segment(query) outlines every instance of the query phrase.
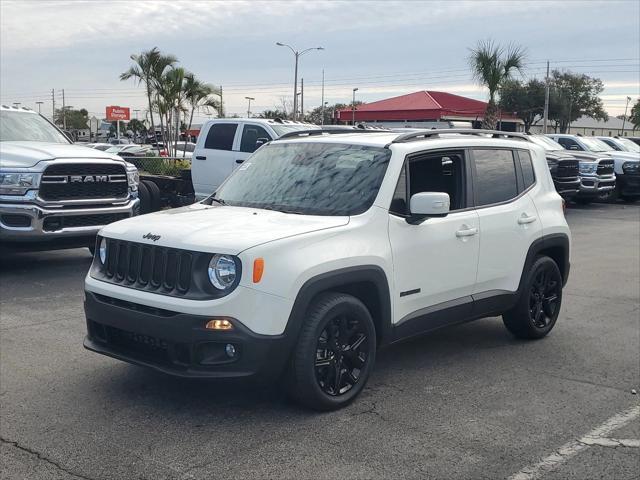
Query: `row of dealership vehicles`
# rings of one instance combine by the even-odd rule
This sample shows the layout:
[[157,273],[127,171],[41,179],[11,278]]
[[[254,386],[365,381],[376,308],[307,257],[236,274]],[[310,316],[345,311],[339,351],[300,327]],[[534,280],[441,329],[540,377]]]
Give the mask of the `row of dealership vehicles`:
[[[0,206],[0,241],[4,247],[39,249],[78,246],[93,246],[95,235],[102,226],[127,217],[168,207],[178,207],[206,198],[259,147],[282,136],[296,131],[320,129],[313,125],[276,119],[216,119],[206,123],[192,153],[191,165],[176,174],[151,174],[145,171],[140,156],[128,156],[126,151],[114,152],[75,146],[54,126],[43,117],[27,109],[2,106],[0,112],[2,118]],[[640,196],[639,146],[629,140],[609,137],[594,138],[553,134],[548,136],[530,135],[527,139],[545,148],[548,164],[556,189],[565,199],[588,203],[596,199],[611,198],[633,201]],[[152,159],[156,162],[172,162],[168,160]],[[136,166],[143,168],[139,175]]]

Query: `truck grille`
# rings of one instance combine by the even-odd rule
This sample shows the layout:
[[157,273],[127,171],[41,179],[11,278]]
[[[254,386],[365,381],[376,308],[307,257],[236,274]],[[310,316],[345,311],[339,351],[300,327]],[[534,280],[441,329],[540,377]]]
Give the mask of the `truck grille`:
[[574,177],[574,178],[579,176],[579,160],[559,160],[558,163],[556,176],[561,178],[570,177]]
[[43,229],[46,231],[57,231],[65,228],[108,225],[107,224],[130,217],[128,213],[113,213],[111,214],[75,215],[59,216],[46,217],[43,223]]
[[107,281],[132,288],[166,294],[186,294],[191,287],[192,273],[192,268],[194,253],[188,251],[123,241],[107,239],[107,252],[104,271]]
[[600,160],[597,169],[597,174],[600,175],[610,175],[614,173],[614,161],[612,160]]
[[44,171],[39,191],[40,197],[44,200],[54,201],[102,198],[126,198],[128,194],[128,185],[126,171],[124,166],[116,164],[92,163],[62,163],[51,165]]

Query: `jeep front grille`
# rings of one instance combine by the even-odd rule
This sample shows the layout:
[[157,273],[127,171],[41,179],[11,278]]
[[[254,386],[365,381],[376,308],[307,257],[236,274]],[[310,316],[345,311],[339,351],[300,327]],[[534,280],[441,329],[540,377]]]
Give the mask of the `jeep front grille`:
[[77,162],[79,163],[57,163],[46,168],[43,174],[39,191],[39,195],[44,200],[55,201],[108,198],[126,199],[128,195],[128,185],[125,167],[119,164],[87,163]]

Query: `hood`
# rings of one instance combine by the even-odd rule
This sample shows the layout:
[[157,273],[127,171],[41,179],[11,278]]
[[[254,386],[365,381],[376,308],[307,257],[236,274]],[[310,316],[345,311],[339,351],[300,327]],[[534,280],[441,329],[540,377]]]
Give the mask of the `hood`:
[[[99,233],[105,236],[134,242],[197,251],[237,255],[244,250],[267,242],[320,230],[343,226],[349,223],[349,216],[322,216],[287,214],[275,211],[230,206],[206,205],[198,203],[190,206],[158,212],[138,217],[133,217],[105,226]],[[147,235],[151,238],[142,238]],[[156,238],[155,243],[151,237]]]
[[640,161],[640,154],[633,152],[613,151],[604,152],[610,158],[617,159],[625,161],[631,160],[632,161]]
[[545,150],[545,156],[549,159],[558,160],[571,160],[575,159],[575,157],[567,152],[563,150]]
[[120,157],[94,149],[78,145],[54,143],[17,141],[4,141],[0,143],[0,166],[3,168],[26,168],[31,167],[44,160],[59,159],[105,159],[123,161]]
[[576,159],[580,161],[597,161],[603,159],[608,159],[609,156],[602,154],[597,154],[584,151],[567,150],[567,153]]

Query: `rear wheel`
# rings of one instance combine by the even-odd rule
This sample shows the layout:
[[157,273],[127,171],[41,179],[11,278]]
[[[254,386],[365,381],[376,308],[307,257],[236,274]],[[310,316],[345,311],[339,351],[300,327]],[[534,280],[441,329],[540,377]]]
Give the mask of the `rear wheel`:
[[546,336],[554,326],[561,308],[562,296],[562,277],[556,262],[547,256],[540,256],[534,262],[527,274],[520,297],[514,308],[504,314],[503,319],[506,328],[515,336],[519,338],[536,339]]
[[138,185],[138,194],[140,202],[140,214],[146,214],[151,212],[151,205],[150,194],[148,189],[144,182],[140,182]]
[[161,206],[161,195],[159,187],[153,182],[148,180],[143,180],[141,183],[143,182],[149,193],[149,206],[150,212],[154,212],[160,210]]
[[367,381],[375,360],[376,350],[376,338],[375,329],[371,315],[365,305],[355,297],[339,293],[326,293],[318,297],[309,308],[296,346],[294,350],[292,362],[287,373],[287,386],[290,396],[303,405],[316,410],[333,410],[346,406],[361,392]]

